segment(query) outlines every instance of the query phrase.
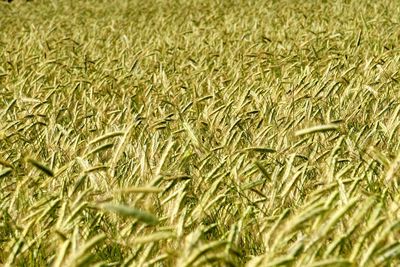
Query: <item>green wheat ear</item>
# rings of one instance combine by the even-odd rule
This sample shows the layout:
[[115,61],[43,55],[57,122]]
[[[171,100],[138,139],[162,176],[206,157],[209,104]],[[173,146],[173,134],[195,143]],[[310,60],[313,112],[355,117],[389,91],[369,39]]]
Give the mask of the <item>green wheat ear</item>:
[[156,217],[152,214],[145,211],[139,210],[135,208],[119,204],[107,203],[100,206],[101,208],[118,214],[124,216],[133,217],[145,223],[150,225],[154,225],[158,223],[159,221],[157,217]]
[[12,169],[10,168],[5,168],[2,170],[0,170],[0,178],[4,177],[11,173],[12,173]]
[[54,173],[51,169],[41,162],[29,157],[28,156],[25,160],[33,166],[45,174],[51,177],[55,176],[54,175]]

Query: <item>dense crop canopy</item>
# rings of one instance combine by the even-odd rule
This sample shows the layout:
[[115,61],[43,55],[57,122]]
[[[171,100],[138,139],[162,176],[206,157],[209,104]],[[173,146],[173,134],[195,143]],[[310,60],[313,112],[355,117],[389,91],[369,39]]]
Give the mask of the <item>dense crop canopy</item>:
[[400,200],[399,196],[400,162],[400,10],[396,1],[350,0],[326,1],[196,0],[28,1],[16,0],[9,3],[0,1],[0,265],[15,266],[201,266],[400,266]]

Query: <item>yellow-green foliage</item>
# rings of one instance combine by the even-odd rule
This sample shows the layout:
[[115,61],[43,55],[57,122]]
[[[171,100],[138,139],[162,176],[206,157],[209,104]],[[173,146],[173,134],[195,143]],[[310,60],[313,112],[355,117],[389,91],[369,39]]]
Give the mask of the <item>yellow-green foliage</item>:
[[35,0],[30,2],[16,0],[11,3],[0,1],[0,265],[11,266],[263,266],[400,266],[400,199],[399,195],[400,161],[400,10],[397,1],[339,1],[184,0],[91,0],[77,1]]

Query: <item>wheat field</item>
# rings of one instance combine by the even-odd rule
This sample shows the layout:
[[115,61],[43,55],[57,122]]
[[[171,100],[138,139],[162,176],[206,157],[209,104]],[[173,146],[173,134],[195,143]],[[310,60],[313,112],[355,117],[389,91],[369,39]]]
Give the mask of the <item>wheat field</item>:
[[400,266],[400,45],[400,7],[398,1],[348,0],[327,1],[195,0],[88,0],[76,1],[36,0],[28,2],[15,0],[11,3],[0,1],[0,266],[260,266]]

